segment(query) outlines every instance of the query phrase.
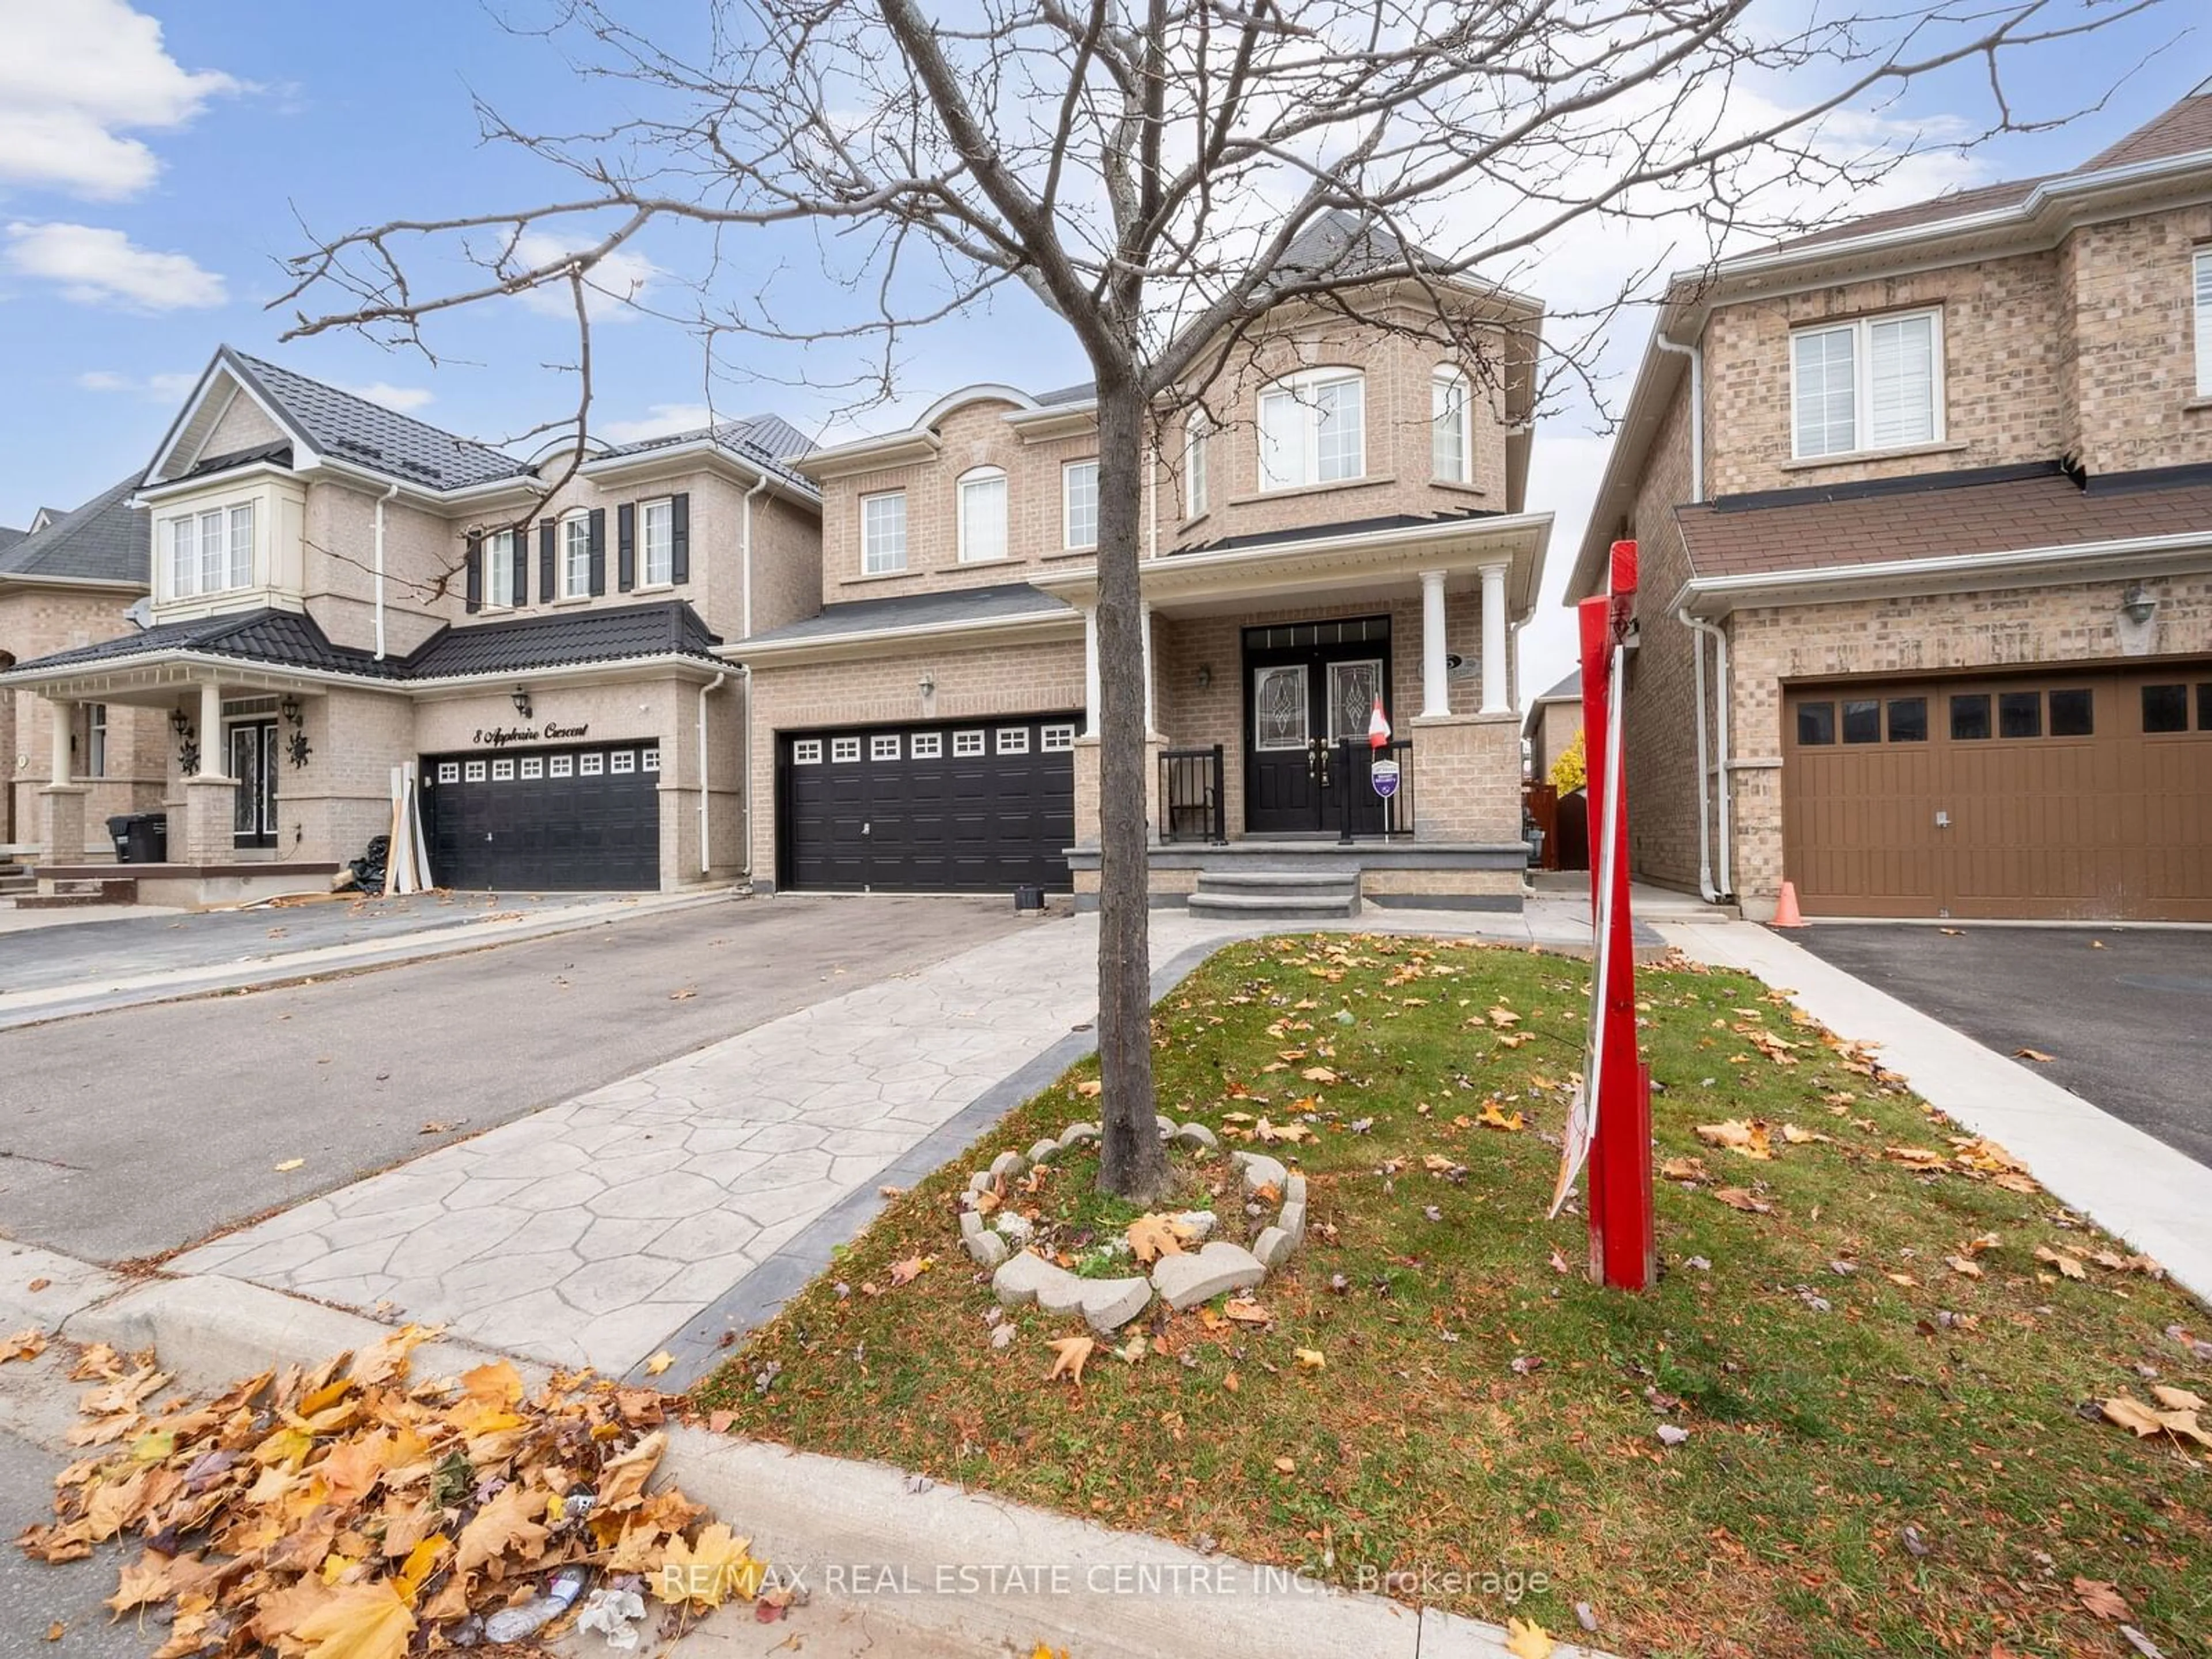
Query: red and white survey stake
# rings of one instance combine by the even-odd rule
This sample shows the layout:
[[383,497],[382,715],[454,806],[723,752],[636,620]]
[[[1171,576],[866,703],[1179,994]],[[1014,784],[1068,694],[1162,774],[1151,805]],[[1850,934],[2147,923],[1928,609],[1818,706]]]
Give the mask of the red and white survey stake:
[[1637,1034],[1625,772],[1625,684],[1627,631],[1637,580],[1637,544],[1623,540],[1612,545],[1607,594],[1578,604],[1586,751],[1592,760],[1587,783],[1589,817],[1597,843],[1591,872],[1595,956],[1589,1040],[1583,1081],[1571,1108],[1550,1214],[1555,1216],[1587,1164],[1590,1276],[1612,1287],[1641,1291],[1655,1282],[1649,1069],[1642,1060]]

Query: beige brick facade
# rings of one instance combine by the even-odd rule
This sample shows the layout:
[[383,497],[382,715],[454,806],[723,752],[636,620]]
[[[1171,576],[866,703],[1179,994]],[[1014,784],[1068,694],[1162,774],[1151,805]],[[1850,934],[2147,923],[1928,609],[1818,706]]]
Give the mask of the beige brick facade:
[[[106,705],[106,765],[98,777],[85,775],[93,750],[88,708],[72,708],[73,781],[84,783],[82,845],[68,850],[70,858],[112,856],[104,822],[109,816],[159,809],[169,737],[163,715],[118,703]],[[118,587],[70,587],[48,583],[0,582],[0,649],[20,662],[114,637],[132,628],[123,614],[135,595]],[[44,848],[46,830],[39,793],[51,780],[52,705],[33,691],[0,687],[0,750],[9,768],[5,824],[0,824],[0,843]]]

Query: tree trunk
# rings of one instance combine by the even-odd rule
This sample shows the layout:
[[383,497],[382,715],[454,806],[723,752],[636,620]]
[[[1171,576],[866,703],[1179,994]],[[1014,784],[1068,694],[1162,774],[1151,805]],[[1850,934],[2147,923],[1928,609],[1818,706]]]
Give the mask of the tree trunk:
[[1144,459],[1145,401],[1134,383],[1102,378],[1097,394],[1099,459],[1097,645],[1101,701],[1098,759],[1101,851],[1098,1028],[1102,1082],[1102,1191],[1147,1203],[1164,1192],[1170,1170],[1157,1124],[1151,1043],[1144,659],[1139,561]]

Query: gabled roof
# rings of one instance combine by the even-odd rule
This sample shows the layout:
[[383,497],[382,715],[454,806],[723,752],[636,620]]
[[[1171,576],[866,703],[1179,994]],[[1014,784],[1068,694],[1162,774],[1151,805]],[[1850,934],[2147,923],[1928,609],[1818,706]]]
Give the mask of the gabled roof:
[[144,590],[151,585],[150,530],[148,515],[128,506],[138,480],[136,473],[75,511],[53,517],[44,528],[21,534],[0,553],[0,582],[13,577],[124,584]]
[[770,412],[738,417],[712,426],[670,434],[610,447],[593,455],[593,460],[611,460],[646,454],[703,441],[712,443],[757,469],[767,468],[810,493],[817,491],[815,484],[797,470],[794,462],[814,447],[813,440],[785,419]]
[[6,526],[0,526],[0,555],[4,553],[21,540],[30,532]]
[[318,451],[333,459],[404,477],[434,489],[448,489],[518,477],[529,470],[524,461],[276,365],[223,346],[217,356],[251,384]]
[[675,600],[445,628],[416,649],[405,660],[404,678],[421,680],[614,661],[665,654],[710,659],[713,647],[721,642],[686,601]]
[[311,617],[297,612],[264,608],[165,624],[20,664],[15,673],[76,669],[164,653],[182,652],[277,666],[339,672],[383,679],[402,678],[400,659],[388,658],[380,662],[368,652],[333,645]]
[[1577,666],[1533,701],[1537,704],[1557,702],[1579,702],[1582,697],[1582,671]]

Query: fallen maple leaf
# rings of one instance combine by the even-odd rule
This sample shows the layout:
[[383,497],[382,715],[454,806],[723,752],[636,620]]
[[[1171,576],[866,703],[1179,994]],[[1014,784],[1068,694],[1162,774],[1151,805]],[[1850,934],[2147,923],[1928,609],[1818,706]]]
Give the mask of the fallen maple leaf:
[[887,1271],[892,1285],[901,1285],[909,1283],[920,1275],[931,1263],[933,1258],[915,1255],[893,1263]]
[[1510,1132],[1518,1132],[1525,1127],[1525,1121],[1522,1113],[1516,1110],[1509,1115],[1502,1112],[1495,1100],[1486,1100],[1476,1120],[1482,1126]]
[[2034,1062],[2045,1063],[2051,1062],[2055,1057],[2051,1054],[2030,1047],[2021,1047],[2015,1050],[2015,1056]]
[[2160,1404],[2172,1410],[2196,1411],[2206,1409],[2206,1401],[2189,1390],[2161,1384],[2154,1384],[2151,1391]]
[[749,1556],[750,1539],[734,1536],[727,1525],[717,1522],[702,1528],[695,1542],[687,1546],[680,1536],[672,1540],[659,1574],[649,1575],[657,1600],[712,1607],[720,1607],[729,1595],[750,1601],[757,1594],[766,1571],[765,1565]]
[[2033,1252],[2035,1259],[2057,1267],[2063,1276],[2070,1279],[2080,1280],[2087,1278],[2086,1269],[2079,1261],[2071,1256],[2054,1250],[2045,1245],[2039,1245]]
[[1224,1304],[1223,1312],[1231,1321],[1249,1324],[1264,1324],[1271,1322],[1273,1316],[1256,1301],[1247,1297],[1232,1299]]
[[2072,1579],[2072,1586],[2082,1606],[2095,1616],[2110,1621],[2129,1618],[2131,1609],[2112,1582],[2091,1580],[2078,1575]]
[[1278,1473],[1286,1475],[1296,1474],[1297,1466],[1294,1459],[1286,1455],[1277,1457],[1273,1462],[1273,1468]]
[[540,1522],[545,1508],[544,1497],[520,1483],[511,1483],[485,1504],[462,1530],[456,1543],[455,1570],[463,1575],[473,1572],[495,1559],[513,1554],[532,1560],[542,1553],[548,1530]]
[[674,1362],[674,1357],[672,1352],[664,1349],[656,1352],[645,1362],[643,1369],[647,1376],[658,1376],[663,1374],[672,1367]]
[[1147,1212],[1130,1224],[1125,1232],[1133,1255],[1139,1263],[1151,1264],[1164,1255],[1182,1254],[1184,1243],[1193,1236],[1191,1228],[1163,1214]]
[[38,1327],[31,1327],[14,1334],[0,1343],[0,1364],[13,1360],[27,1361],[36,1358],[45,1351],[47,1346],[47,1337]]
[[1553,1640],[1540,1624],[1509,1616],[1505,1651],[1515,1659],[1549,1659],[1556,1645]]
[[1749,1213],[1770,1213],[1772,1206],[1752,1194],[1747,1189],[1738,1187],[1714,1188],[1711,1195],[1731,1207]]
[[1080,1384],[1083,1370],[1096,1346],[1094,1339],[1085,1336],[1072,1336],[1054,1340],[1051,1343],[1055,1357],[1046,1380],[1049,1382],[1066,1375],[1072,1384]]
[[1079,1095],[1087,1098],[1097,1098],[1103,1093],[1103,1082],[1098,1079],[1086,1079],[1077,1083],[1074,1089]]
[[1305,1080],[1324,1085],[1335,1084],[1340,1081],[1339,1074],[1328,1066],[1316,1066],[1304,1069],[1300,1075]]
[[1665,1179],[1700,1182],[1709,1178],[1709,1173],[1698,1157],[1676,1157],[1665,1159],[1660,1166],[1660,1173]]
[[1309,1348],[1296,1348],[1294,1352],[1294,1357],[1298,1365],[1304,1368],[1318,1370],[1325,1368],[1326,1361],[1324,1354],[1320,1351]]
[[1768,1126],[1763,1121],[1729,1120],[1718,1124],[1696,1126],[1695,1133],[1700,1139],[1753,1159],[1765,1160],[1772,1157]]
[[1974,1279],[1984,1278],[1984,1269],[1976,1262],[1966,1257],[1954,1255],[1946,1257],[1947,1264],[1954,1273]]
[[331,1591],[325,1604],[293,1626],[289,1633],[297,1642],[307,1644],[307,1659],[403,1659],[416,1625],[415,1617],[390,1583],[370,1583],[343,1586]]

